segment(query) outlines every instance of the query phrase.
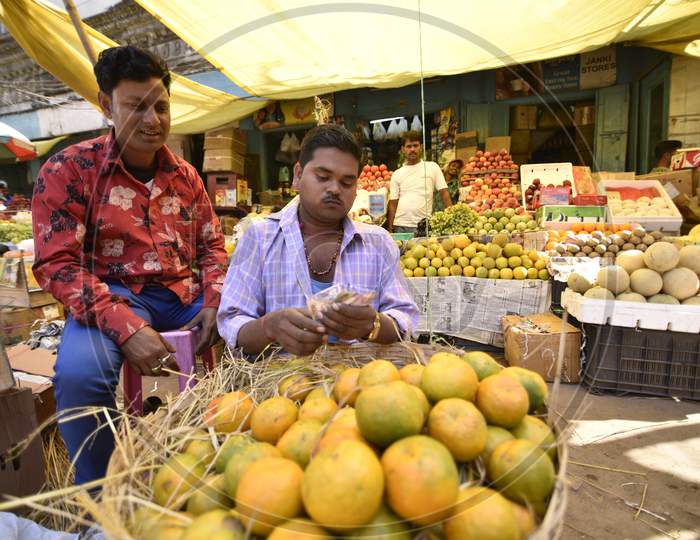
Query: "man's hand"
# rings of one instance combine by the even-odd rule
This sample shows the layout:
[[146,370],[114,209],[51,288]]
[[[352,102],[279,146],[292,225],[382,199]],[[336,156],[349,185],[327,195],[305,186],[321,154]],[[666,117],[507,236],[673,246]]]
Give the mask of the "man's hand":
[[166,372],[160,372],[159,367],[162,367],[160,360],[164,358],[169,358],[164,367],[174,370],[179,370],[174,356],[170,353],[176,352],[174,347],[170,344],[157,332],[149,326],[145,326],[139,330],[126,340],[121,346],[121,350],[125,358],[129,363],[131,367],[141,375],[151,376],[158,375],[168,376]]
[[371,306],[361,306],[339,303],[335,303],[323,307],[320,321],[326,329],[329,334],[344,340],[349,340],[362,339],[367,337],[373,329],[376,312]]
[[326,329],[318,322],[313,320],[307,308],[289,308],[276,311],[266,315],[263,321],[263,325],[265,336],[270,342],[277,342],[289,353],[299,356],[311,355],[326,339]]
[[195,327],[199,326],[198,339],[196,345],[196,354],[200,355],[206,350],[210,348],[215,344],[219,337],[217,328],[216,317],[217,312],[216,308],[210,307],[202,308],[196,316],[180,329],[183,330],[190,330]]

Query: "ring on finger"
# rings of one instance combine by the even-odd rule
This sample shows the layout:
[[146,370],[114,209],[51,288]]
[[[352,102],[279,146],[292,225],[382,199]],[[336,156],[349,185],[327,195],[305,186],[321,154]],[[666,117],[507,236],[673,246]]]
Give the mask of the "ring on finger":
[[167,354],[158,360],[160,364],[161,367],[166,366],[168,362],[172,357],[172,355],[171,354]]
[[161,364],[150,369],[153,375],[160,375],[162,371],[163,365],[164,364]]

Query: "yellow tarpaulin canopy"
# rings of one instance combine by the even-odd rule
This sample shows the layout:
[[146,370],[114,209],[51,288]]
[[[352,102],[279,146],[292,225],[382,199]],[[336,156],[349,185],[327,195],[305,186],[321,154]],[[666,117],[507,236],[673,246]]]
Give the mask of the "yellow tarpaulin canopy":
[[62,135],[54,138],[43,140],[32,141],[36,149],[37,157],[41,157],[45,155],[52,150],[53,147],[60,142],[68,138],[68,135]]
[[[20,45],[37,63],[96,107],[98,89],[90,61],[66,12],[40,0],[0,0],[0,19]],[[195,82],[174,73],[171,88],[172,133],[197,133],[225,124],[248,115],[265,105],[264,101],[242,99]],[[85,25],[89,37],[96,52],[119,44]]]
[[[694,34],[692,17],[700,14],[700,0],[667,1],[678,8],[667,9],[663,0],[546,0],[524,2],[493,0],[487,2],[396,0],[369,1],[287,0],[248,0],[235,9],[229,0],[135,0],[251,95],[275,99],[308,97],[316,94],[358,87],[398,87],[415,82],[421,77],[456,74],[557,57],[595,49],[613,42],[631,40],[643,45],[656,43],[665,35],[681,41]],[[688,31],[677,32],[675,23],[690,24]]]

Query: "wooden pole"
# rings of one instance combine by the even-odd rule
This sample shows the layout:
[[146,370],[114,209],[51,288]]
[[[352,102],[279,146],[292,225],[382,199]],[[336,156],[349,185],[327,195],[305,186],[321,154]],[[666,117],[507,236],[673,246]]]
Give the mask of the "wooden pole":
[[87,55],[92,65],[94,65],[97,61],[97,56],[93,47],[86,33],[78,12],[73,1],[74,0],[63,0],[64,5],[66,10],[69,15]]
[[0,392],[10,389],[15,385],[15,382],[6,352],[2,341],[0,338]]

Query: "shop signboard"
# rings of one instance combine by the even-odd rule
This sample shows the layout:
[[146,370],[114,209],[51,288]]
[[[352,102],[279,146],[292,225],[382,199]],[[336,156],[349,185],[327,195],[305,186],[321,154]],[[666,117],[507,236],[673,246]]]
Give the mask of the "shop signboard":
[[609,46],[595,51],[580,54],[580,89],[584,90],[587,89],[600,88],[615,85],[617,80],[616,59],[616,49],[614,44]]

